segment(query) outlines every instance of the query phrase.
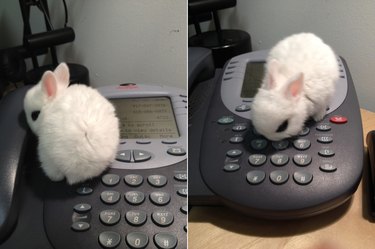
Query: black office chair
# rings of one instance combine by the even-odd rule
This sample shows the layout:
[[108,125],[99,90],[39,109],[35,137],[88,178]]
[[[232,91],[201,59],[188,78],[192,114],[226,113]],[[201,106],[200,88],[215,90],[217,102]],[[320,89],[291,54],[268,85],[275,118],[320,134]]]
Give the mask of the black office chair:
[[[57,57],[55,46],[71,42],[75,39],[75,34],[73,29],[67,26],[68,18],[67,8],[65,0],[62,0],[65,12],[65,23],[63,28],[54,29],[51,22],[48,7],[47,0],[19,0],[24,25],[23,38],[23,48],[27,51],[24,51],[24,57],[29,57],[32,59],[33,69],[25,73],[24,82],[26,84],[34,84],[38,82],[45,71],[50,70],[54,70],[59,63]],[[67,63],[70,71],[70,83],[83,83],[89,86],[89,71],[85,66],[73,63]],[[30,8],[36,6],[43,14],[47,31],[39,33],[32,34],[30,24]],[[40,66],[36,56],[47,53],[48,51],[51,57],[52,63],[47,65]]]
[[[229,8],[236,6],[236,0],[189,0],[188,5],[189,24],[194,24],[196,35],[190,37],[188,44],[192,47],[203,47],[211,49],[215,64],[215,67],[220,68],[224,65],[227,60],[237,55],[248,52],[252,50],[250,35],[246,32],[241,30],[227,29],[222,29],[218,15],[218,10]],[[199,23],[203,21],[210,20],[212,17],[215,25],[215,30],[213,31],[202,32]]]

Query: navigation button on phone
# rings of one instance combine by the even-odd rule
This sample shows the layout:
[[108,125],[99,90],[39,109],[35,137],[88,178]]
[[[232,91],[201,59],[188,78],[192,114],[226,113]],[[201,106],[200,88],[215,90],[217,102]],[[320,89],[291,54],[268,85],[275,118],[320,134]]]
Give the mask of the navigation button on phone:
[[150,159],[151,159],[151,154],[149,152],[142,150],[133,150],[133,155],[135,163],[136,162],[141,162],[146,161]]

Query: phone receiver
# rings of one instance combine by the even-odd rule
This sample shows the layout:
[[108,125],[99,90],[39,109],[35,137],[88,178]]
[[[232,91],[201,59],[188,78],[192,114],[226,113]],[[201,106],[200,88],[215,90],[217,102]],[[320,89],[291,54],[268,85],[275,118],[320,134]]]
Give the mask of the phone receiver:
[[369,202],[370,210],[369,210],[372,217],[373,218],[375,218],[375,200],[374,196],[375,190],[375,184],[374,186],[375,180],[375,130],[373,130],[368,133],[366,137],[366,141],[368,149],[369,164],[369,183],[368,187],[369,193]]
[[16,224],[18,215],[18,201],[17,199],[18,183],[20,175],[20,167],[23,163],[22,160],[26,151],[26,147],[28,134],[28,128],[25,116],[23,110],[23,101],[26,91],[31,87],[24,87],[10,93],[1,100],[0,105],[0,130],[1,134],[0,153],[0,208],[0,242],[2,242],[10,233]]
[[188,89],[190,93],[193,89],[198,83],[209,79],[215,76],[215,69],[212,54],[210,49],[199,47],[189,47],[188,50]]

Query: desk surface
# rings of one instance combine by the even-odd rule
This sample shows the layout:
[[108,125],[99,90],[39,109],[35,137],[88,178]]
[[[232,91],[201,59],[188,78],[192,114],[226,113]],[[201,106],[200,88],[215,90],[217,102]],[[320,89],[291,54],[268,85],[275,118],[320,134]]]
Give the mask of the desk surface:
[[[375,223],[371,223],[368,219],[366,208],[367,208],[366,199],[367,192],[363,179],[352,199],[345,204],[333,210],[323,214],[309,218],[299,220],[285,221],[266,221],[243,216],[224,207],[193,207],[189,213],[189,237],[188,241],[189,245],[189,249],[213,248],[218,249],[243,249],[247,248],[258,249],[332,249],[366,249],[375,248]],[[364,137],[371,130],[375,130],[375,113],[361,109]],[[365,157],[365,165],[367,165],[367,157]]]

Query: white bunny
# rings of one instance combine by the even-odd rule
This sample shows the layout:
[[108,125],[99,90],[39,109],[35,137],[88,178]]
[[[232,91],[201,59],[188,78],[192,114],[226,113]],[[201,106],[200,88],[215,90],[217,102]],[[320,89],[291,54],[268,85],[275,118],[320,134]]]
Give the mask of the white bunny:
[[116,154],[119,141],[119,123],[115,114],[115,110],[111,103],[96,90],[84,85],[74,84],[69,87],[69,69],[65,63],[61,63],[53,72],[48,71],[43,74],[41,81],[27,92],[24,101],[24,108],[29,126],[38,137],[38,152],[41,166],[48,177],[55,182],[65,178],[69,184],[81,182],[101,174],[114,159]]
[[335,84],[339,76],[339,71],[337,59],[331,48],[315,35],[310,33],[302,33],[292,35],[280,41],[271,49],[265,65],[265,75],[262,84],[254,98],[252,106],[251,119],[256,130],[270,140],[278,140],[297,135],[302,129],[306,120],[311,117],[316,121],[321,121],[324,117],[331,98],[334,94]]

